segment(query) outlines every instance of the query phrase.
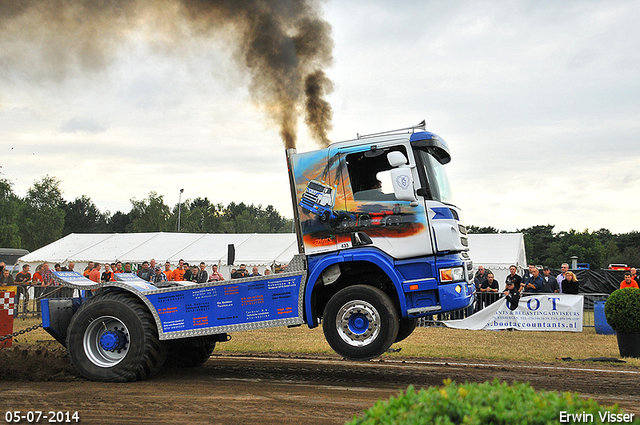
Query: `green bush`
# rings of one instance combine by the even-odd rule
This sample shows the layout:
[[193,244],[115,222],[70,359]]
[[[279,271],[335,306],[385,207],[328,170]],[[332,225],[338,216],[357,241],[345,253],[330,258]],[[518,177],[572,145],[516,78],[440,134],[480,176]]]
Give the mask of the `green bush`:
[[605,304],[605,314],[607,322],[616,332],[629,333],[640,332],[640,289],[636,288],[625,288],[614,291],[608,298]]
[[[515,383],[511,385],[496,379],[492,382],[457,384],[445,379],[443,387],[432,387],[415,392],[413,386],[409,386],[405,393],[401,392],[397,398],[391,397],[389,401],[379,401],[361,417],[356,417],[348,425],[392,424],[396,425],[469,424],[503,424],[507,425],[522,424],[561,424],[561,411],[566,415],[577,414],[585,420],[575,420],[571,422],[602,423],[600,415],[608,415],[609,420],[613,414],[617,422],[622,422],[622,411],[617,405],[606,407],[601,406],[594,400],[581,398],[578,393],[537,391],[530,387],[528,383]],[[634,420],[633,424],[639,424],[640,420]],[[627,424],[631,416],[627,415]]]

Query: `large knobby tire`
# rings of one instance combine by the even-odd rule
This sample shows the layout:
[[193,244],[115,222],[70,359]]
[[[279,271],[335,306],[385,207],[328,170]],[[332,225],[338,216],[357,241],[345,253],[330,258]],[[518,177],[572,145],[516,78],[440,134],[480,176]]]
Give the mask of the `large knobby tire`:
[[323,316],[323,332],[328,343],[339,355],[352,360],[368,360],[379,356],[388,350],[398,334],[399,322],[398,314],[392,301],[388,295],[380,289],[365,285],[354,285],[341,290],[330,299],[325,308]]
[[169,345],[165,366],[172,367],[197,367],[203,365],[210,357],[215,347],[215,341],[196,341],[186,340]]
[[83,376],[91,380],[111,382],[122,382],[144,380],[156,372],[164,363],[166,356],[166,346],[159,339],[155,321],[146,306],[134,295],[121,292],[107,292],[91,299],[82,305],[73,316],[69,325],[66,344],[72,363]]
[[404,318],[399,320],[399,328],[398,333],[394,342],[399,342],[407,338],[415,329],[417,327],[418,319],[416,318],[412,319]]

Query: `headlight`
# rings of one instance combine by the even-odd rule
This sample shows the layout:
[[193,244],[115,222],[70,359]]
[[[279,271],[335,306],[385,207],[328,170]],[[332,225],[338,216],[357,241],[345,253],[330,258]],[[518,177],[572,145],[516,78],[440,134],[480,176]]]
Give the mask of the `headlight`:
[[440,269],[440,279],[441,283],[447,283],[466,280],[464,278],[464,270],[462,266],[458,267],[444,269]]

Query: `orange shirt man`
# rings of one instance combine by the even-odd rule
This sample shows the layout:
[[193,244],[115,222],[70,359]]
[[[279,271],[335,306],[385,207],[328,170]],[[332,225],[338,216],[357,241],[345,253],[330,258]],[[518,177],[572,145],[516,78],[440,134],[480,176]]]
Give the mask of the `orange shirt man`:
[[632,277],[630,272],[625,272],[624,277],[624,281],[621,282],[620,289],[629,288],[639,288],[638,284]]
[[163,272],[165,275],[168,281],[173,281],[173,272],[170,268],[171,266],[169,262],[166,262],[165,265],[165,269]]
[[182,269],[182,265],[178,265],[178,267],[173,271],[172,276],[172,281],[182,281],[184,280],[183,275],[184,277],[185,270]]
[[100,274],[101,264],[99,263],[95,263],[94,266],[93,270],[89,273],[89,279],[95,282],[99,283],[101,280],[101,272]]

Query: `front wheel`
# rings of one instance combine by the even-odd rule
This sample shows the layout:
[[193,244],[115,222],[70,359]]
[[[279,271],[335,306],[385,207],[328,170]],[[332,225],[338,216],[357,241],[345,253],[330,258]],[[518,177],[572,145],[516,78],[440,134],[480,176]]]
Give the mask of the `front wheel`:
[[125,293],[109,292],[94,297],[80,307],[73,316],[69,325],[66,346],[73,364],[83,376],[91,380],[113,382],[126,382],[146,379],[161,367],[166,357],[166,346],[160,342],[155,322],[147,307],[134,295]]
[[354,285],[341,290],[330,299],[325,308],[323,316],[323,332],[328,343],[339,355],[352,360],[368,360],[379,356],[388,350],[398,334],[399,322],[398,313],[389,296],[380,289],[365,285]]

